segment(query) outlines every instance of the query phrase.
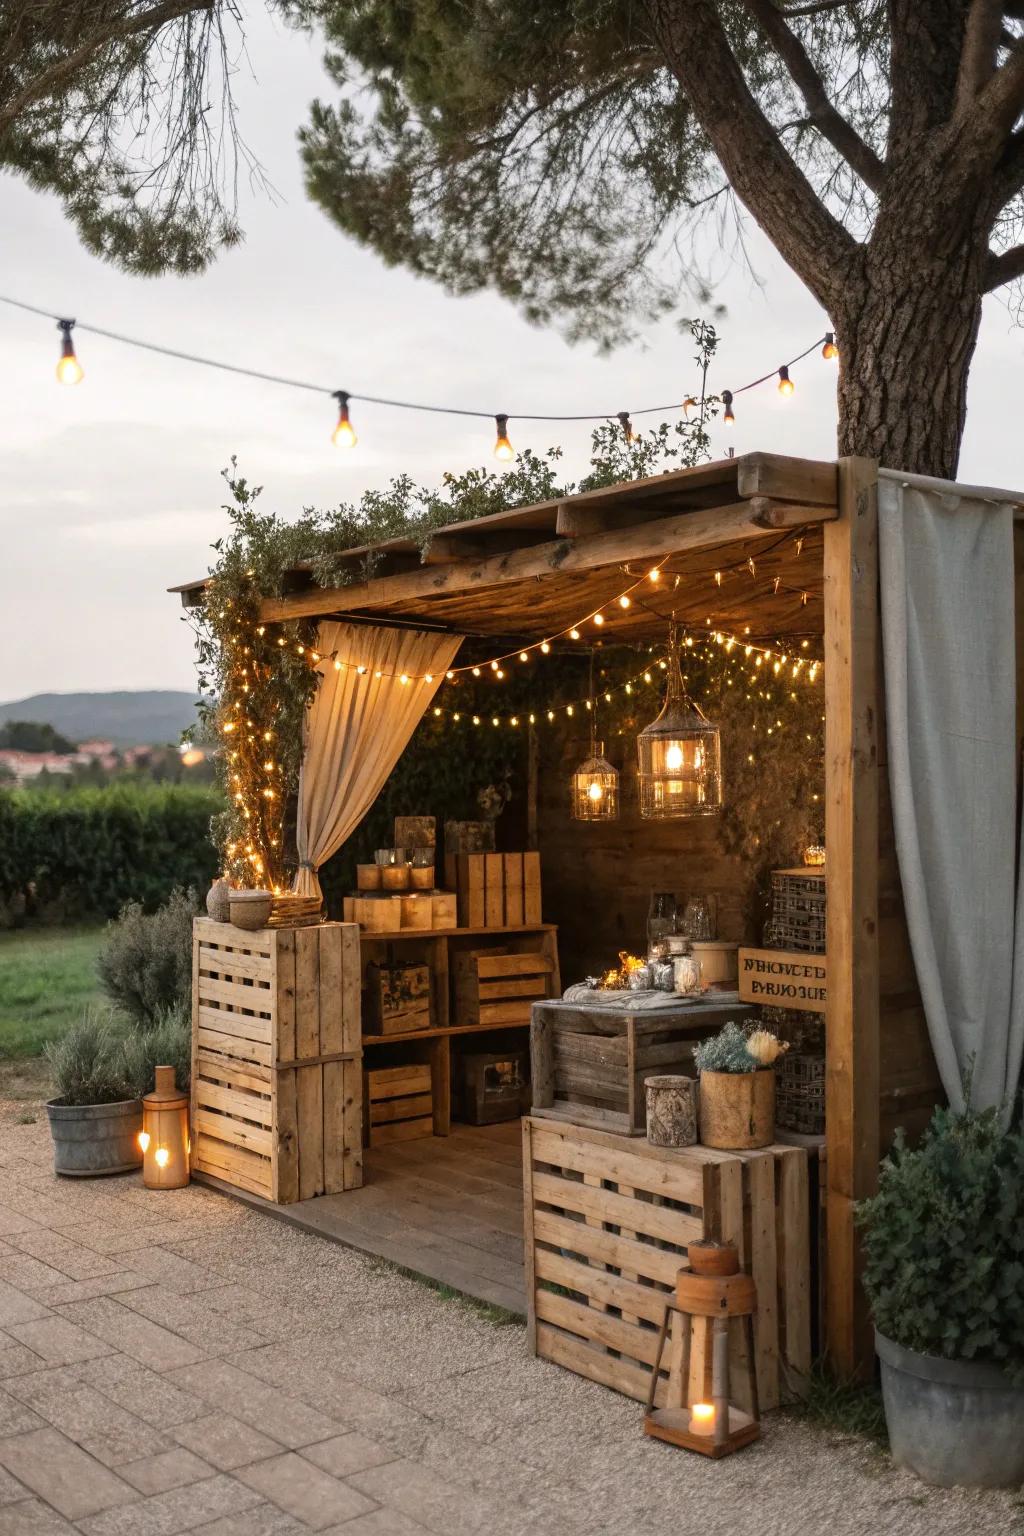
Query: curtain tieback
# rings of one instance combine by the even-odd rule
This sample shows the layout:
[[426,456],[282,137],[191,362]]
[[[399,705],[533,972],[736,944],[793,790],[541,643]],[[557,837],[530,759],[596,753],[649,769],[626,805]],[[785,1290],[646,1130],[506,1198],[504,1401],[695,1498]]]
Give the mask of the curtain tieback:
[[298,868],[308,870],[315,875],[317,872],[317,865],[313,862],[309,860],[301,860],[298,864]]

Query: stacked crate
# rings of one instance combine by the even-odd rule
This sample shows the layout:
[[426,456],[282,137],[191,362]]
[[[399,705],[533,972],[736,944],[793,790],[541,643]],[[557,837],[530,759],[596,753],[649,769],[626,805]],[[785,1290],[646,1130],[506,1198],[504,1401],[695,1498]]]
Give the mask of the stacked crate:
[[281,1204],[360,1186],[362,1180],[360,982],[359,931],[352,925],[334,923],[250,932],[206,918],[196,918],[193,929],[192,1169]]
[[459,925],[472,928],[532,926],[541,923],[540,853],[528,851],[511,853],[465,853],[454,856],[453,868],[458,898]]
[[366,1116],[365,1139],[370,1148],[431,1136],[433,1132],[432,1068],[426,1063],[371,1070],[366,1073],[365,1092]]
[[460,1025],[491,1025],[496,1028],[530,1024],[532,1002],[550,995],[555,967],[553,957],[544,951],[510,952],[491,948],[460,953],[454,957],[455,1016]]

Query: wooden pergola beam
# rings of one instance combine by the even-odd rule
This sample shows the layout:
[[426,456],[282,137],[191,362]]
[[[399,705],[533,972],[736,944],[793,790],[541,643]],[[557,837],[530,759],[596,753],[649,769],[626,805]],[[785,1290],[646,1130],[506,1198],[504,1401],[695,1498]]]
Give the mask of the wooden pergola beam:
[[570,540],[561,539],[447,565],[434,565],[341,587],[323,588],[264,600],[259,611],[262,622],[279,622],[355,609],[363,611],[447,595],[465,594],[561,573],[586,572],[630,561],[651,560],[746,540],[776,537],[780,528],[830,521],[839,516],[835,504],[801,504],[799,508],[760,495],[724,506],[657,518],[638,525],[620,526]]

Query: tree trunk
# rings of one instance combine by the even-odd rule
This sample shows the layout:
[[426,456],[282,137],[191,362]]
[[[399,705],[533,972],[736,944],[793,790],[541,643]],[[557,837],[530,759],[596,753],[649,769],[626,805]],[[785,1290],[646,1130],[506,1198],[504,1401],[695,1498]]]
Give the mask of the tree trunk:
[[852,284],[835,321],[840,358],[840,386],[838,390],[838,453],[862,453],[889,468],[954,479],[967,410],[967,378],[982,316],[978,258],[961,253],[953,261],[926,261],[919,250],[908,250],[897,260],[879,264],[871,247],[864,252],[863,276]]

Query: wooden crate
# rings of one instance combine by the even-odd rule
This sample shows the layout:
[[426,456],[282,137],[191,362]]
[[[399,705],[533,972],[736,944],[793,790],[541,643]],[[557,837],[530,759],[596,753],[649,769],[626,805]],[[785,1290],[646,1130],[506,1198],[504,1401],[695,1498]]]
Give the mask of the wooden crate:
[[458,897],[459,923],[465,927],[533,926],[541,922],[541,892],[540,855],[536,852],[509,853],[459,853],[448,868],[455,878]]
[[460,1025],[492,1025],[498,1027],[529,1024],[533,1001],[548,996],[552,988],[555,967],[551,955],[543,950],[510,952],[503,947],[457,953],[454,957],[454,1001],[456,1022]]
[[358,929],[335,923],[250,932],[198,917],[193,932],[192,1168],[280,1204],[360,1186],[362,1178],[361,1111],[360,960]]
[[692,1056],[695,1044],[719,1030],[727,1020],[752,1016],[756,1011],[742,1006],[705,1003],[655,1011],[630,1013],[626,1004],[621,1011],[553,1000],[536,1004],[532,1012],[531,1041],[533,1112],[639,1137],[646,1133],[646,1077],[664,1073],[693,1075]]
[[431,1068],[429,1062],[367,1071],[365,1075],[366,1141],[371,1148],[433,1135],[433,1109]]
[[[664,1303],[685,1260],[687,1242],[702,1236],[733,1240],[759,1289],[754,1343],[761,1408],[771,1408],[799,1393],[810,1364],[809,1273],[806,1154],[799,1148],[775,1147],[741,1156],[702,1148],[666,1149],[611,1133],[528,1116],[523,1122],[527,1297],[531,1345],[536,1354],[641,1401],[646,1400]],[[706,1321],[696,1322],[686,1396],[688,1400],[707,1399],[710,1352]],[[750,1363],[738,1339],[732,1342],[734,1390],[741,1407],[750,1401]],[[655,1398],[662,1402],[671,1373],[679,1369],[679,1338],[675,1336]]]
[[406,965],[371,962],[367,968],[364,1016],[365,1032],[374,1035],[396,1035],[429,1028],[431,1021],[431,968],[425,964]]

